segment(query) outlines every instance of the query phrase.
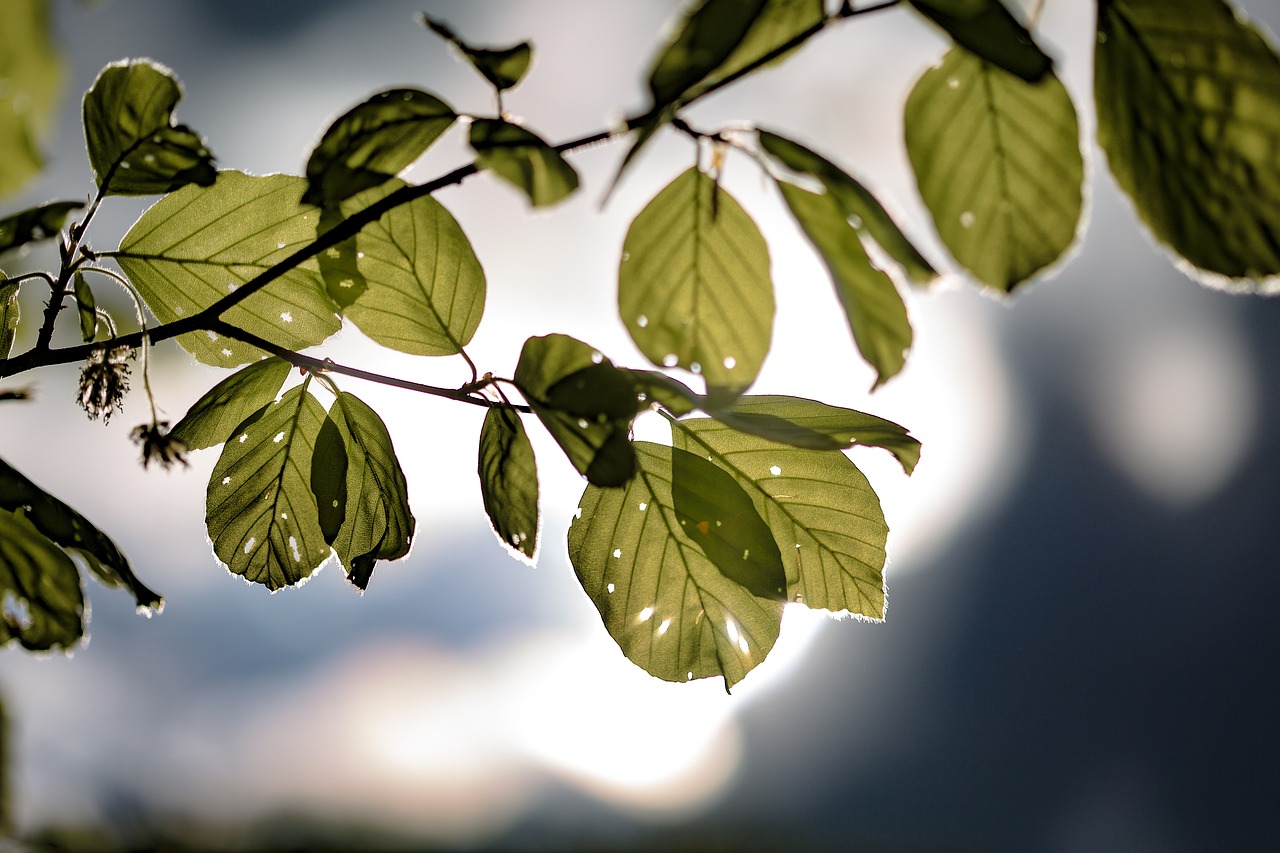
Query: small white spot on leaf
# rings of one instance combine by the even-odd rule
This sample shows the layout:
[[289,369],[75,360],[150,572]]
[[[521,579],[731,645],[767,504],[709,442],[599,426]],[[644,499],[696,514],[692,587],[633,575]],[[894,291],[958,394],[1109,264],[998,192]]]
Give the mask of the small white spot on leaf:
[[773,476],[778,476],[782,473],[782,469],[779,466],[775,465],[770,467],[770,471]]
[[248,541],[245,543],[244,550],[244,554],[249,554],[256,542],[256,537],[250,537]]
[[614,549],[613,553],[613,557],[620,559],[622,555],[621,549]]
[[610,594],[614,593],[616,588],[614,583],[609,583],[607,586],[607,592]]
[[295,562],[301,562],[302,556],[299,549],[296,537],[290,535],[288,542],[290,548]]
[[659,626],[656,633],[660,636],[664,635],[668,630],[671,624],[672,620],[669,618],[664,620]]
[[654,607],[645,607],[639,614],[638,621],[643,622],[648,621],[654,614]]
[[274,436],[273,441],[274,443],[278,443],[282,441],[285,435],[284,431],[280,431]]
[[664,366],[669,367],[674,367],[679,363],[679,359],[677,355],[673,353],[669,353],[663,357],[662,361]]
[[726,369],[731,369],[735,368],[736,364],[736,359],[732,356],[728,356],[723,359],[723,364]]
[[293,320],[291,313],[286,311],[280,313],[281,320],[287,323],[291,323]]
[[973,212],[969,211],[965,211],[960,214],[959,221],[962,227],[966,228],[966,229],[971,227],[976,223],[976,218]]

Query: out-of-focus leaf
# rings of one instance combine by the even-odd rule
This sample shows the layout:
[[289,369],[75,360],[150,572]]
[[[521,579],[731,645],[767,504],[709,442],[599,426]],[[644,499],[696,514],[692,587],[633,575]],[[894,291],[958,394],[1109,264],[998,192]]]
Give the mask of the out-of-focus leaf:
[[[673,492],[673,456],[684,451],[648,442],[635,442],[640,468],[624,490],[587,486],[568,535],[569,556],[581,584],[600,613],[606,629],[629,659],[657,678],[677,682],[722,675],[729,689],[765,658],[777,639],[782,613],[781,601],[758,597],[720,570],[681,522]],[[714,495],[705,496],[714,505]]]
[[212,156],[201,136],[184,125],[173,125],[173,112],[182,94],[178,81],[168,70],[149,60],[130,60],[105,67],[83,100],[83,119],[89,158],[99,187],[105,194],[136,195],[168,193],[190,184],[210,187],[217,177]]
[[[22,513],[0,508],[0,648],[15,640],[27,650],[44,651],[56,648],[70,650],[83,636],[84,604],[78,569],[65,552],[41,533]],[[18,605],[11,610],[11,599]]]
[[1156,238],[1200,269],[1232,278],[1258,279],[1280,273],[1280,60],[1263,35],[1222,0],[1099,0],[1094,74],[1099,140],[1112,173]]
[[656,402],[678,417],[689,413],[704,404],[704,398],[694,392],[684,384],[658,371],[628,370],[641,397],[640,403]]
[[[708,76],[695,87],[695,94],[728,78],[787,44],[806,35],[812,36],[821,31],[825,16],[823,0],[766,0],[740,42],[727,58]],[[768,67],[782,61],[798,48],[798,44],[759,67]]]
[[198,450],[224,443],[248,417],[271,403],[279,392],[291,368],[289,363],[274,356],[252,364],[222,380],[196,402],[170,432],[171,437],[182,442],[188,450]]
[[5,0],[3,7],[3,25],[0,29],[0,88],[0,196],[18,192],[44,165],[39,149],[41,137],[53,108],[63,75],[62,63],[51,38],[49,4],[44,0]]
[[6,360],[10,355],[16,336],[16,331],[20,318],[20,306],[17,299],[19,288],[18,283],[8,283],[2,269],[0,272],[0,361]]
[[653,363],[669,367],[678,365],[704,376],[709,387],[741,394],[754,380],[769,349],[775,307],[768,248],[755,223],[742,207],[704,172],[691,168],[671,182],[636,216],[625,239],[619,271],[619,310],[631,337]]
[[310,156],[306,169],[309,186],[301,201],[316,205],[334,205],[361,191],[378,185],[405,169],[423,154],[457,119],[451,107],[433,95],[417,89],[403,88],[381,92],[353,108],[332,123]]
[[602,204],[608,201],[614,191],[621,181],[624,174],[633,163],[640,152],[663,126],[671,121],[675,111],[669,110],[659,110],[651,113],[641,122],[632,129],[636,135],[626,153],[605,194]]
[[463,41],[444,23],[423,14],[421,18],[424,24],[439,36],[456,47],[469,62],[499,91],[513,88],[523,79],[532,61],[532,45],[526,41],[509,47],[497,48],[477,48]]
[[[299,205],[306,183],[302,178],[284,175],[257,177],[225,170],[212,187],[190,186],[162,198],[149,208],[126,234],[114,256],[156,317],[164,324],[203,310],[316,238],[317,211]],[[320,343],[341,327],[313,259],[287,272],[222,315],[226,322],[295,351]],[[252,346],[207,332],[193,332],[177,338],[184,348],[202,362],[223,367],[233,367],[260,359],[261,352]]]
[[908,0],[918,11],[949,34],[955,43],[972,54],[1028,82],[1037,82],[1052,69],[1052,61],[1039,47],[1024,26],[1016,20],[1000,0]]
[[905,355],[912,342],[912,332],[904,303],[891,279],[872,263],[853,228],[848,224],[843,210],[829,193],[819,195],[784,181],[777,183],[789,208],[830,272],[859,351],[877,372],[877,387],[898,373],[905,362]]
[[1082,212],[1083,164],[1076,113],[1066,89],[1052,72],[1030,84],[958,48],[953,48],[939,65],[927,71],[914,86],[905,106],[906,146],[923,200],[930,210],[940,236],[955,257],[981,281],[1007,293],[1062,256],[1075,239]]
[[96,301],[92,291],[81,272],[77,271],[73,277],[73,290],[76,301],[83,342],[91,342],[96,335],[97,325],[97,316]]
[[699,0],[688,12],[656,59],[649,75],[649,86],[655,109],[675,103],[729,59],[743,41],[756,18],[765,6],[765,0]]
[[566,198],[578,188],[579,180],[576,172],[555,148],[536,135],[520,126],[501,119],[477,119],[470,124],[469,141],[483,167],[489,169],[527,195],[532,206],[539,207],[552,205]]
[[57,235],[71,212],[83,208],[85,203],[73,201],[61,201],[43,204],[7,217],[0,219],[0,253],[37,241],[51,238]]
[[500,541],[528,561],[533,561],[537,552],[539,529],[539,492],[535,455],[519,415],[507,408],[494,407],[489,409],[484,419],[479,442],[478,472],[484,506],[494,531]]

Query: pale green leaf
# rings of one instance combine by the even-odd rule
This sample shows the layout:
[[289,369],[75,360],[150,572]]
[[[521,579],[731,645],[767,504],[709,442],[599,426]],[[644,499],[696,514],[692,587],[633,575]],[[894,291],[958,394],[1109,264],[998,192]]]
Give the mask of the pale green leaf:
[[71,212],[83,208],[85,203],[74,201],[62,201],[43,204],[0,219],[0,253],[37,241],[56,237]]
[[683,451],[647,442],[636,442],[639,470],[624,490],[587,486],[568,534],[569,556],[581,584],[601,615],[605,627],[628,658],[655,677],[680,682],[723,675],[727,689],[739,681],[767,655],[777,639],[782,613],[782,602],[758,597],[720,571],[679,521],[672,492],[672,456]]
[[27,650],[45,651],[55,648],[72,649],[83,635],[84,603],[78,570],[64,551],[43,535],[22,513],[0,508],[0,648],[15,640]]
[[1280,61],[1272,44],[1252,25],[1240,19],[1223,0],[1102,0],[1098,5],[1098,35],[1094,73],[1099,139],[1112,174],[1157,238],[1199,269],[1234,278],[1258,279],[1280,273]]
[[887,530],[879,500],[865,477],[842,452],[801,449],[743,433],[710,419],[689,419],[672,423],[673,446],[710,460],[731,474],[752,499],[779,546],[787,576],[789,599],[818,610],[845,611],[875,620],[883,619],[885,600],[883,574]]
[[[149,208],[126,234],[115,257],[159,321],[166,323],[200,312],[316,239],[317,211],[300,206],[305,179],[284,175],[256,177],[225,170],[211,188],[190,186],[166,196]],[[314,259],[286,273],[223,314],[224,321],[294,351],[318,344],[339,329],[340,322],[326,293]],[[184,348],[202,362],[230,368],[260,359],[262,352],[252,346],[207,332],[193,332],[177,338]]]
[[222,380],[196,402],[170,432],[171,437],[181,441],[188,450],[198,450],[224,443],[247,418],[273,401],[280,390],[291,368],[290,364],[278,358],[272,357],[252,364]]
[[906,145],[922,198],[932,214],[939,235],[955,257],[981,281],[1007,293],[1062,256],[1076,238],[1082,211],[1083,164],[1076,113],[1067,90],[1052,72],[1032,85],[960,49],[952,49],[938,66],[927,71],[914,86],[905,106]]
[[986,61],[1028,82],[1037,82],[1053,69],[1051,60],[1039,47],[1025,27],[1012,16],[1001,0],[908,0],[920,13],[943,29],[956,43],[975,57]]
[[463,41],[444,23],[423,14],[421,18],[424,24],[443,39],[453,44],[472,65],[499,91],[515,87],[527,73],[532,59],[532,46],[526,41],[508,47],[494,48],[482,48],[473,46]]
[[41,138],[55,104],[63,75],[62,63],[54,46],[50,24],[50,4],[44,0],[5,0],[3,7],[3,24],[0,28],[0,196],[18,192],[43,166],[43,159],[39,151]]
[[624,323],[640,350],[655,364],[684,367],[705,377],[708,387],[740,392],[754,382],[770,346],[775,306],[768,249],[755,223],[742,207],[704,172],[691,168],[671,182],[636,216],[625,239],[619,271],[619,309]]
[[20,305],[18,301],[19,284],[6,282],[2,269],[0,272],[0,361],[6,360],[11,353],[13,344],[16,338],[16,331],[20,318]]
[[689,10],[655,60],[649,75],[649,86],[655,109],[675,103],[729,59],[741,43],[765,4],[765,0],[699,0]]
[[479,441],[478,470],[484,507],[496,535],[503,544],[530,561],[534,560],[538,546],[539,526],[539,493],[535,455],[519,415],[504,407],[493,407],[486,413]]
[[149,60],[130,60],[105,67],[83,100],[83,120],[89,159],[99,187],[106,194],[134,195],[167,193],[190,184],[205,186],[213,184],[217,176],[212,156],[201,137],[185,125],[173,125],[173,112],[182,95],[178,81],[168,70]]
[[472,122],[469,133],[469,141],[481,166],[490,170],[527,195],[532,206],[541,207],[556,204],[574,192],[580,184],[577,173],[554,147],[523,127],[500,119],[477,119]]
[[313,448],[327,414],[303,384],[286,392],[278,402],[271,403],[227,442],[211,476],[207,490],[206,522],[215,555],[231,572],[274,590],[304,581],[331,553],[320,528],[316,501],[310,485]]
[[848,224],[843,210],[830,194],[819,195],[784,181],[777,183],[789,208],[828,268],[859,351],[877,373],[876,387],[900,372],[912,340],[912,332],[904,303],[892,280],[872,263],[854,229]]

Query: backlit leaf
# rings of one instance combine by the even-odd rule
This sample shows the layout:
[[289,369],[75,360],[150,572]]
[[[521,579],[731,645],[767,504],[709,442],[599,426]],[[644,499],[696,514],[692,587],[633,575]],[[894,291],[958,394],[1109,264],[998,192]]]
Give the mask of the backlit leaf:
[[38,531],[22,513],[0,508],[0,648],[15,640],[28,650],[43,651],[58,648],[70,651],[83,635],[84,603],[78,569],[65,552]]
[[904,303],[892,280],[873,264],[854,229],[848,224],[843,210],[830,193],[819,195],[784,181],[777,183],[789,208],[828,268],[859,351],[877,372],[876,387],[900,372],[912,340],[912,332]]
[[19,284],[6,282],[3,270],[0,270],[0,361],[6,360],[10,355],[16,336],[16,331],[20,318],[20,305],[18,301]]
[[1062,256],[1076,238],[1082,211],[1083,164],[1075,109],[1065,88],[1053,73],[1032,85],[962,50],[953,48],[940,65],[927,71],[914,86],[905,106],[906,145],[922,198],[933,216],[939,235],[957,260],[980,280],[1007,293]]
[[[825,16],[823,0],[766,0],[740,42],[728,57],[696,87],[696,91],[702,91],[737,73],[787,44],[806,35],[812,36],[821,30]],[[766,67],[780,62],[799,47],[800,43],[761,66]]]
[[879,500],[864,476],[841,451],[816,451],[793,447],[737,431],[710,419],[689,419],[672,423],[673,446],[710,460],[731,474],[752,499],[779,546],[787,576],[789,599],[816,609],[847,611],[874,620],[883,619],[885,601],[883,575],[887,530]]
[[453,44],[472,65],[499,91],[515,87],[526,75],[532,59],[532,46],[527,42],[521,42],[513,46],[500,48],[479,48],[464,42],[444,23],[422,14],[423,23],[442,38]]
[[227,442],[211,476],[207,490],[206,523],[216,556],[230,571],[273,590],[298,583],[307,578],[331,553],[320,528],[316,501],[309,482],[313,448],[327,414],[303,384],[288,391]]
[[290,364],[278,358],[271,357],[250,365],[221,381],[191,406],[187,413],[172,429],[170,435],[181,442],[190,450],[198,450],[224,443],[248,417],[271,403],[279,392],[291,368]]
[[1000,0],[908,0],[918,11],[948,33],[955,43],[973,55],[1029,82],[1036,82],[1052,70],[1052,61],[1038,46],[1028,31],[1011,14]]
[[168,70],[148,60],[130,60],[105,67],[83,100],[83,119],[89,158],[99,187],[106,194],[133,195],[167,193],[190,184],[212,186],[217,176],[212,156],[201,137],[185,125],[173,125],[173,112],[182,95],[178,81]]
[[655,364],[684,367],[704,376],[709,387],[741,392],[753,382],[769,349],[775,307],[768,248],[751,218],[725,190],[718,188],[709,176],[697,169],[689,169],[660,192],[635,218],[625,239],[619,273],[619,307],[622,319],[637,346]]
[[655,677],[680,682],[723,675],[727,689],[739,681],[767,656],[778,636],[783,605],[779,601],[758,597],[720,571],[680,521],[672,492],[673,456],[683,451],[647,442],[636,442],[639,470],[624,490],[587,486],[568,534],[569,556],[580,582],[601,615],[605,627],[628,658]]
[[43,167],[40,140],[54,106],[63,74],[62,64],[53,43],[50,24],[50,4],[45,0],[5,0],[3,7],[3,25],[0,29],[0,109],[0,196],[17,192]]
[[579,184],[577,173],[554,147],[523,127],[500,119],[477,119],[470,124],[469,141],[476,153],[479,163],[527,195],[532,206],[537,207],[553,205],[574,192]]
[[[222,171],[213,187],[186,187],[159,200],[144,213],[125,236],[115,257],[159,321],[167,323],[203,310],[316,238],[317,211],[300,206],[305,179],[284,175],[256,177],[233,171]],[[314,259],[286,273],[223,314],[224,321],[292,350],[301,350],[321,342],[341,326],[326,293]],[[225,368],[258,360],[262,353],[252,346],[207,332],[193,332],[177,338],[184,348],[202,362]]]
[[640,400],[641,404],[652,402],[657,403],[676,416],[687,414],[704,404],[705,399],[680,382],[659,371],[628,370],[635,384],[637,391],[645,396]]
[[519,415],[507,408],[493,407],[486,414],[480,435],[478,469],[484,506],[496,536],[506,546],[530,561],[534,559],[537,550],[539,527],[539,493],[535,455]]
[[656,59],[649,75],[649,86],[655,108],[660,108],[676,102],[726,61],[740,44],[765,5],[765,0],[699,0],[688,12]]
[[0,253],[40,240],[56,237],[71,212],[83,208],[85,203],[72,201],[61,201],[43,204],[7,217],[0,219]]
[[73,290],[76,301],[82,336],[85,342],[91,342],[96,335],[97,323],[96,302],[92,291],[81,272],[77,271],[73,277]]
[[1231,6],[1221,0],[1101,0],[1098,5],[1098,41],[1095,53],[1095,91],[1098,114],[1098,138],[1111,171],[1157,239],[1198,268],[1229,277],[1255,279],[1280,274],[1280,58],[1258,29],[1237,17]]
[[379,185],[408,167],[455,122],[456,116],[452,108],[433,95],[417,89],[403,88],[378,93],[334,121],[310,156],[306,169],[309,185],[302,202],[316,205],[335,204],[363,190]]

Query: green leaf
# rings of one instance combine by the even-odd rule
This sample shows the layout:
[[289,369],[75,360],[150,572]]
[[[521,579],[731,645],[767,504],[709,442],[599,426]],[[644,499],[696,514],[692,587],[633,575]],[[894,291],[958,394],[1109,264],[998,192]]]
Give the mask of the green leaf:
[[0,361],[6,360],[10,355],[16,336],[16,331],[20,318],[20,306],[17,299],[20,284],[7,282],[2,270],[0,270]]
[[278,358],[271,357],[250,365],[222,380],[196,402],[170,432],[171,437],[180,441],[190,450],[204,449],[226,442],[246,419],[272,402],[280,390],[291,369],[291,364]]
[[162,606],[162,598],[143,584],[134,574],[128,560],[109,537],[72,508],[41,489],[4,461],[0,459],[0,509],[14,511],[22,510],[27,518],[41,534],[63,548],[79,554],[99,580],[109,587],[123,586],[131,592],[138,607],[153,611]]
[[501,119],[476,119],[471,123],[469,141],[481,166],[490,170],[526,194],[534,207],[549,206],[561,201],[575,191],[579,184],[577,173],[554,147],[524,128]]
[[684,367],[704,376],[709,387],[739,393],[754,382],[770,346],[775,305],[768,249],[753,220],[728,193],[699,169],[690,169],[671,182],[636,216],[625,239],[619,273],[619,309],[624,323],[639,349],[655,364]]
[[361,590],[366,589],[377,560],[397,560],[408,554],[416,523],[408,503],[407,484],[385,424],[375,411],[354,395],[342,391],[337,396],[328,415],[341,436],[346,458],[346,495],[344,519],[331,544],[348,573],[348,579]]
[[[628,372],[614,367],[610,361],[585,343],[564,335],[529,338],[522,349],[514,377],[515,384],[546,428],[578,471],[594,485],[605,487],[622,486],[635,472],[635,455],[629,436],[631,423],[640,406],[635,386]],[[631,401],[630,407],[621,404],[628,393]]]
[[939,234],[957,260],[982,281],[1007,293],[1062,256],[1077,236],[1082,208],[1083,164],[1076,113],[1066,89],[1052,72],[1032,85],[960,49],[952,49],[940,65],[927,71],[914,86],[905,106],[906,147],[922,197],[931,212]]
[[302,199],[304,203],[319,205],[336,204],[361,191],[379,185],[411,165],[454,123],[457,117],[451,107],[433,95],[417,89],[401,88],[382,92],[351,109],[332,124],[311,154],[306,169],[309,186]]
[[673,495],[673,456],[682,451],[648,442],[636,442],[639,471],[624,489],[605,489],[588,485],[568,534],[569,556],[582,586],[599,611],[606,628],[628,658],[655,677],[677,682],[722,675],[729,689],[767,656],[778,636],[783,605],[778,601],[758,597],[720,571],[679,520]]
[[733,429],[797,447],[819,450],[845,449],[856,445],[882,448],[893,454],[908,475],[912,473],[920,457],[920,443],[898,424],[860,411],[833,406],[811,399],[773,395],[743,396],[730,407],[708,412],[717,420]]
[[682,383],[658,371],[634,370],[628,369],[638,394],[643,395],[640,400],[641,405],[649,401],[659,404],[678,417],[689,413],[703,405],[705,400]]
[[673,446],[710,460],[731,474],[750,497],[772,532],[782,554],[787,577],[789,598],[815,609],[844,610],[871,619],[883,619],[885,601],[883,575],[887,529],[878,498],[864,476],[842,452],[796,448],[737,431],[709,418],[673,421]]
[[539,490],[534,452],[519,416],[508,408],[494,407],[487,411],[480,434],[478,468],[484,506],[495,533],[502,543],[530,561],[534,560],[538,546],[539,522]]
[[206,523],[215,554],[230,571],[273,590],[302,582],[329,557],[330,549],[320,528],[316,502],[310,483],[313,448],[327,414],[303,384],[287,391],[279,401],[268,405],[235,436],[228,440],[211,476],[207,490]]
[[972,54],[1028,82],[1037,82],[1052,70],[1052,61],[1037,45],[1029,32],[1011,14],[1000,0],[908,0],[918,11],[949,34],[955,43]]
[[66,553],[47,538],[20,512],[0,510],[0,648],[15,640],[29,651],[46,651],[56,647],[69,651],[83,636],[84,603],[78,570]]
[[168,70],[149,60],[131,60],[105,67],[83,100],[83,119],[90,162],[99,188],[104,194],[139,195],[168,193],[190,184],[211,186],[217,177],[212,156],[201,137],[185,125],[173,125],[173,112],[182,94],[178,81]]
[[639,153],[652,139],[661,128],[671,121],[675,114],[673,109],[655,111],[649,114],[635,126],[630,128],[636,135],[626,153],[605,194],[602,204],[606,203],[620,183],[624,174],[634,162]]
[[[283,175],[256,177],[225,170],[211,188],[190,186],[166,196],[150,207],[126,234],[115,257],[157,318],[164,324],[202,310],[316,239],[317,212],[299,205],[306,182],[302,178]],[[222,315],[226,322],[295,351],[320,343],[341,327],[313,259],[289,271]],[[252,346],[206,332],[192,332],[177,338],[184,348],[202,362],[223,367],[232,367],[258,360],[263,353]]]
[[51,35],[49,4],[44,0],[6,0],[3,7],[4,25],[0,29],[0,84],[0,196],[16,192],[44,167],[39,149],[39,139],[46,127],[56,101],[63,74],[62,64]]
[[[437,356],[457,354],[472,339],[483,314],[486,292],[485,275],[464,232],[445,208],[432,197],[426,196],[396,207],[362,229],[354,240],[354,259],[350,248],[327,250],[321,264],[331,296],[342,305],[346,316],[367,336],[386,347],[416,355]],[[357,196],[342,204],[343,215],[352,215],[403,185],[395,181]]]
[[40,240],[56,237],[71,212],[83,208],[85,203],[72,201],[61,201],[47,203],[20,212],[0,220],[0,253]]
[[877,371],[876,388],[897,374],[905,363],[905,354],[912,342],[912,332],[904,303],[892,281],[885,273],[875,267],[854,230],[848,223],[843,210],[830,193],[819,195],[784,181],[777,183],[790,210],[828,268],[857,346],[862,355]]
[[870,239],[902,267],[909,279],[916,284],[928,284],[937,277],[937,272],[909,240],[877,198],[858,181],[831,162],[796,142],[766,130],[758,130],[761,147],[792,172],[817,178],[864,240]]
[[1200,269],[1232,278],[1259,279],[1280,273],[1280,60],[1268,39],[1221,0],[1171,0],[1157,3],[1140,0],[1102,0],[1098,5],[1095,81],[1099,140],[1112,173],[1156,238]]
[[499,91],[514,88],[526,75],[532,59],[532,46],[527,42],[521,42],[513,46],[501,48],[478,48],[465,43],[445,24],[424,14],[421,17],[424,24],[446,41],[452,43],[475,68]]
[[766,0],[739,44],[725,60],[696,87],[696,94],[739,72],[793,41],[797,41],[796,45],[760,66],[764,68],[780,63],[798,49],[805,36],[811,37],[821,31],[825,17],[823,0]]
[[81,272],[77,271],[73,277],[73,289],[76,300],[83,341],[90,342],[96,337],[97,325],[97,315],[96,302],[92,291]]
[[765,4],[765,0],[700,0],[688,12],[656,59],[649,75],[649,85],[655,109],[675,103],[729,59],[741,43]]

